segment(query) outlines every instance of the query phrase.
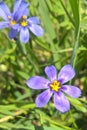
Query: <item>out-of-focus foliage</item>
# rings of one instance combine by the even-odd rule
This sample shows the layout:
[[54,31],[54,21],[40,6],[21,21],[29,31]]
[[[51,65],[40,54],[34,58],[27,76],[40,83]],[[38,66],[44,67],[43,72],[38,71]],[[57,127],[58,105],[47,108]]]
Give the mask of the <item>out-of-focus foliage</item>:
[[[87,130],[87,100],[86,102],[87,94],[87,1],[85,0],[30,0],[27,2],[30,2],[29,13],[30,16],[36,16],[40,18],[41,24],[44,29],[44,36],[40,38],[35,38],[37,37],[32,36],[28,44],[24,44],[20,43],[19,41],[11,40],[8,37],[6,29],[0,30],[0,130],[58,130]],[[36,75],[40,75],[45,76],[43,71],[45,66],[52,64],[56,66],[58,70],[67,63],[71,63],[76,71],[76,76],[72,82],[72,84],[78,86],[82,91],[82,95],[80,99],[72,99],[68,97],[71,104],[71,108],[70,111],[64,114],[59,113],[54,107],[51,101],[43,108],[37,109],[34,103],[36,97],[39,91],[35,91],[30,89],[26,86],[26,80],[30,77]],[[14,3],[14,0],[4,0],[8,5],[11,9]]]

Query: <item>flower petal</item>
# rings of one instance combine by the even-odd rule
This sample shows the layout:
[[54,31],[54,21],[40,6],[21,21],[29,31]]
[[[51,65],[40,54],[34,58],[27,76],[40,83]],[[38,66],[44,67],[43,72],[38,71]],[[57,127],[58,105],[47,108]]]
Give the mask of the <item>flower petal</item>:
[[18,21],[19,21],[21,17],[22,17],[24,12],[25,12],[27,7],[28,7],[29,4],[27,2],[23,1],[22,1],[19,7],[15,13],[13,15],[15,20]]
[[29,11],[28,8],[26,8],[23,13],[22,15],[23,17],[23,15],[28,16]]
[[42,107],[47,104],[51,97],[53,93],[54,92],[50,91],[50,89],[48,89],[46,90],[37,96],[36,100],[35,100],[37,108],[38,107]]
[[9,38],[11,38],[11,39],[16,37],[16,36],[18,32],[17,30],[11,29],[8,33]]
[[26,83],[30,88],[35,89],[44,89],[49,88],[48,83],[49,85],[49,81],[46,79],[40,76],[35,76],[31,77],[30,79],[28,79]]
[[49,79],[52,81],[56,79],[56,72],[57,74],[55,66],[52,65],[50,66],[45,67],[45,72]]
[[1,16],[4,20],[8,20],[8,18],[5,12],[0,8],[0,18]]
[[62,92],[57,92],[59,93],[55,93],[54,96],[54,104],[56,108],[57,109],[61,112],[63,113],[68,111],[70,108],[70,104],[68,100],[66,98]]
[[12,16],[11,15],[10,11],[8,7],[5,3],[1,2],[0,3],[0,15],[3,19],[8,20],[8,16]]
[[21,25],[20,27],[19,23],[18,23],[14,25],[10,25],[12,29],[13,28],[14,30],[18,30],[18,32],[21,28]]
[[29,39],[29,30],[26,28],[21,28],[20,35],[20,41],[24,43],[27,43]]
[[28,22],[35,24],[40,24],[40,20],[36,17],[30,17],[28,20]]
[[7,28],[9,27],[9,22],[0,22],[0,29]]
[[13,12],[14,14],[17,10],[18,12],[18,9],[20,5],[23,0],[16,0],[14,4]]
[[34,35],[38,36],[42,36],[44,32],[42,28],[38,25],[35,25],[33,24],[29,26],[29,28]]
[[65,65],[60,71],[58,75],[58,81],[62,82],[60,83],[63,84],[67,82],[72,79],[75,75],[75,71],[72,67],[72,66],[68,64],[69,65]]
[[77,98],[81,96],[81,90],[77,87],[69,85],[63,85],[61,90],[68,94],[69,95],[74,98]]

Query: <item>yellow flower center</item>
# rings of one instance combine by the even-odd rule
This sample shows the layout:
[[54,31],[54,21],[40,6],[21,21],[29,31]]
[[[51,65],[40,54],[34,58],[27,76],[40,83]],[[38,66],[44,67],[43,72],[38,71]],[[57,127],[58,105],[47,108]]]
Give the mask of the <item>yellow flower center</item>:
[[16,23],[16,21],[15,20],[11,20],[10,23],[10,25],[15,25]]
[[14,19],[13,21],[10,15],[8,15],[8,18],[10,22],[10,25],[15,25],[17,23]]
[[28,24],[27,20],[26,22],[27,16],[25,15],[23,15],[21,20],[20,23],[21,26],[26,27]]
[[58,91],[61,87],[60,82],[59,82],[56,80],[54,80],[53,83],[50,84],[50,88],[54,91],[58,92]]
[[24,27],[28,25],[28,22],[26,20],[22,20],[20,23],[22,27],[23,26]]

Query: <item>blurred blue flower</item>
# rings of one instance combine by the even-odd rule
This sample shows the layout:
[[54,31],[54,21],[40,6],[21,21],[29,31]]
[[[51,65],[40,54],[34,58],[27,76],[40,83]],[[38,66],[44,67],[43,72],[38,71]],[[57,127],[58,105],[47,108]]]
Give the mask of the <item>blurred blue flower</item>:
[[17,33],[17,30],[15,30],[17,27],[18,23],[23,15],[26,14],[27,16],[28,12],[28,9],[27,8],[29,4],[26,2],[24,1],[26,0],[16,0],[15,5],[14,3],[13,13],[11,13],[8,7],[5,3],[1,1],[0,4],[0,17],[1,17],[6,21],[0,22],[0,29],[7,28],[11,28],[11,32],[10,30],[9,34],[10,39],[12,37],[10,36],[15,37]]
[[67,64],[69,65],[65,65],[60,71],[58,75],[58,76],[57,78],[57,73],[56,69],[53,65],[49,66],[48,65],[45,69],[45,72],[49,79],[49,80],[44,78],[40,76],[34,76],[30,78],[27,82],[27,84],[30,88],[35,89],[47,89],[39,95],[37,96],[36,101],[36,106],[38,107],[42,107],[47,104],[53,94],[54,94],[54,104],[57,110],[58,110],[63,113],[69,110],[70,108],[70,104],[66,97],[64,96],[64,92],[65,93],[72,97],[73,98],[77,98],[81,96],[81,90],[78,88],[74,86],[70,85],[65,85],[65,83],[69,81],[75,76],[75,72],[71,65]]
[[20,30],[20,41],[24,43],[27,43],[30,37],[29,31],[31,31],[34,35],[38,36],[42,36],[44,31],[43,30],[41,26],[39,25],[40,23],[39,19],[37,17],[33,17],[27,18],[26,14],[24,15],[23,15],[18,26],[16,26],[16,28],[19,32]]

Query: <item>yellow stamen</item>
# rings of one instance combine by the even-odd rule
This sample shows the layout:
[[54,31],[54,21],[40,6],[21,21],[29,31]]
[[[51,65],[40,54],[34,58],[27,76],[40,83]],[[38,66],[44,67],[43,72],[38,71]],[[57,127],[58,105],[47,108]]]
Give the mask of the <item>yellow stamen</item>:
[[28,22],[24,20],[23,19],[20,23],[22,27],[23,26],[24,27],[28,25]]
[[11,20],[10,23],[10,25],[15,25],[16,23],[16,21],[15,20]]
[[11,19],[11,16],[8,15],[8,19]]
[[54,80],[53,83],[50,84],[50,88],[54,91],[58,92],[58,91],[61,87],[60,82],[59,82],[56,80]]
[[28,16],[24,15],[23,14],[22,19],[26,19],[27,17]]

